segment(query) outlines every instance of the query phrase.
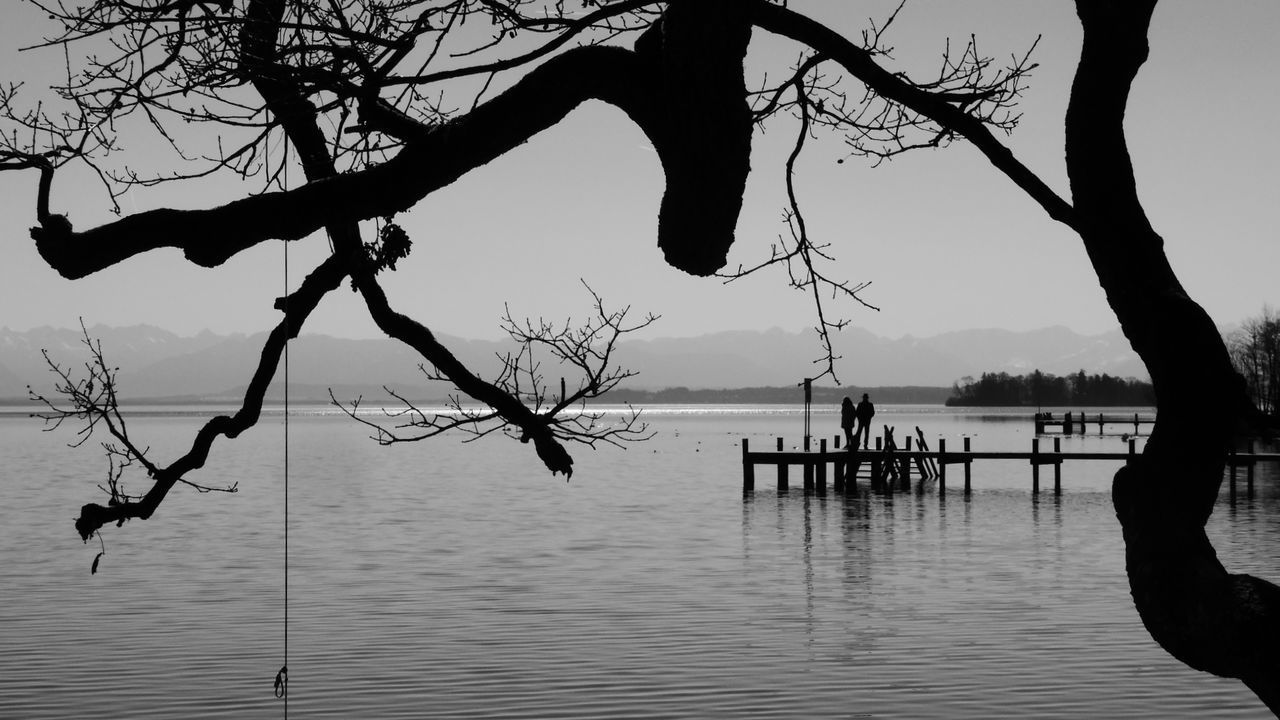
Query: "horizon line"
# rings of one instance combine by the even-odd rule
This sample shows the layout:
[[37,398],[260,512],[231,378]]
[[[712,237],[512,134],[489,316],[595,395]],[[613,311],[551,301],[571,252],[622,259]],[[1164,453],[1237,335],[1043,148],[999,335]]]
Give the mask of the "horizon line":
[[[1084,338],[1093,338],[1123,331],[1118,324],[1111,329],[1098,332],[1084,332],[1060,323],[1021,330],[989,326],[977,326],[924,334],[906,333],[896,336],[881,335],[872,330],[854,325],[847,326],[846,330],[859,330],[885,340],[924,339],[956,333],[993,331],[1015,334],[1026,334],[1061,329]],[[100,327],[111,330],[152,329],[185,339],[209,335],[220,337],[251,337],[268,334],[271,328],[250,331],[235,330],[219,332],[206,327],[193,333],[184,333],[150,323],[110,324],[99,321],[84,327],[90,331]],[[774,324],[767,328],[730,328],[683,335],[670,334],[644,338],[626,338],[620,342],[648,342],[664,340],[685,340],[732,333],[772,334],[777,333],[796,336],[817,333],[810,325],[791,330]],[[41,331],[64,332],[79,332],[79,328],[41,324],[22,329],[16,329],[7,325],[0,326],[0,333],[26,334]],[[311,336],[354,341],[393,340],[385,335],[348,336],[316,331],[299,333],[299,338]],[[432,329],[433,334],[443,335],[470,342],[503,342],[509,339],[504,337],[469,337]],[[1232,326],[1220,326],[1219,330],[1224,332]],[[834,331],[834,337],[840,337],[840,331]]]

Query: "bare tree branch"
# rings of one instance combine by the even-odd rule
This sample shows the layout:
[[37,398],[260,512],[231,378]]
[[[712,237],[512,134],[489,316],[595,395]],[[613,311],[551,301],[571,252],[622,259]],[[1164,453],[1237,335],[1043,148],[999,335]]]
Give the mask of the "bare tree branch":
[[[968,93],[951,94],[913,83],[899,74],[889,72],[875,62],[875,53],[859,46],[829,28],[786,7],[758,0],[745,3],[750,20],[759,28],[794,40],[837,63],[879,97],[897,104],[936,124],[942,133],[964,136],[997,168],[1022,189],[1055,220],[1076,228],[1073,208],[1036,175],[1013,156],[1012,152],[995,138],[988,126],[991,120],[1004,121],[996,116],[970,112],[976,99]],[[887,114],[883,110],[873,116],[890,129],[911,122],[906,116]],[[957,77],[978,79],[985,64],[974,70],[970,59],[959,65],[971,69],[955,71]],[[1025,61],[1014,66],[1012,77],[1017,78],[1033,67]]]
[[[335,256],[325,261],[311,273],[289,299],[284,319],[268,336],[263,347],[260,361],[247,389],[240,408],[233,416],[220,415],[209,420],[198,432],[190,449],[168,465],[143,463],[153,481],[149,490],[139,498],[135,496],[104,506],[90,503],[83,506],[75,527],[85,541],[108,522],[121,523],[130,518],[148,519],[176,483],[186,483],[185,474],[204,466],[216,437],[234,438],[256,423],[260,414],[266,390],[279,362],[285,343],[294,336],[325,293],[339,286],[345,276],[344,263]],[[106,403],[86,384],[75,385],[62,392],[72,399],[72,411],[87,398],[114,417],[114,371],[107,375],[100,374],[94,386],[100,394],[104,380],[111,389]],[[122,443],[131,457],[142,463],[146,453],[113,432],[113,436]],[[48,403],[51,410],[59,406]]]
[[141,252],[166,247],[180,248],[193,263],[214,268],[239,252],[268,239],[299,239],[330,224],[394,215],[408,209],[421,198],[504,153],[563,118],[565,114],[589,97],[607,99],[643,116],[632,88],[615,81],[639,70],[635,53],[617,48],[582,48],[555,58],[529,74],[510,89],[457,121],[425,131],[421,137],[406,144],[396,157],[363,170],[316,179],[296,189],[255,195],[207,210],[152,210],[81,232],[65,232],[60,228],[42,225],[31,230],[44,259],[66,277],[81,277],[111,266]]
[[[443,409],[423,409],[400,393],[384,388],[402,407],[381,412],[396,423],[389,427],[371,420],[360,412],[361,398],[343,404],[331,395],[331,400],[349,416],[374,430],[373,438],[383,445],[428,439],[450,431],[462,431],[470,441],[499,431],[525,442],[545,433],[558,442],[572,442],[594,447],[601,442],[619,447],[652,437],[634,407],[619,422],[606,422],[607,412],[588,410],[588,403],[603,396],[635,373],[612,364],[618,339],[651,325],[658,317],[650,315],[635,324],[625,322],[629,308],[606,312],[601,297],[588,287],[596,316],[579,325],[570,319],[558,326],[543,320],[516,321],[508,311],[502,323],[510,338],[518,344],[518,351],[501,356],[501,370],[485,392],[496,398],[504,396],[518,402],[528,412],[513,412],[509,403],[499,407],[466,403],[463,393],[474,398],[478,379],[459,376],[457,366],[435,349],[422,354],[442,360],[441,366],[423,366],[427,379],[453,382],[458,392],[451,394]],[[548,380],[540,349],[556,363],[551,369],[574,374],[574,385],[567,385],[562,375],[559,390]]]
[[[809,236],[795,186],[795,166],[811,133],[811,107],[821,107],[821,102],[814,103],[809,94],[813,80],[805,80],[824,61],[820,55],[813,55],[800,62],[788,82],[773,91],[759,93],[768,96],[767,104],[756,112],[757,117],[767,117],[783,107],[793,108],[800,122],[795,142],[784,166],[784,179],[787,192],[788,208],[782,216],[790,234],[790,244],[780,236],[779,243],[773,246],[769,258],[751,267],[740,266],[734,271],[717,273],[727,284],[775,265],[785,266],[790,286],[810,293],[818,322],[816,328],[824,354],[813,362],[824,367],[812,380],[830,375],[835,382],[839,383],[834,364],[840,357],[835,352],[830,332],[840,330],[850,322],[845,319],[828,320],[823,298],[828,290],[833,298],[850,299],[871,310],[880,310],[861,297],[860,293],[871,285],[869,281],[856,284],[832,279],[817,269],[816,263],[820,260],[835,262],[827,250],[831,244],[815,245]],[[783,102],[784,93],[790,89],[795,98],[789,102]]]

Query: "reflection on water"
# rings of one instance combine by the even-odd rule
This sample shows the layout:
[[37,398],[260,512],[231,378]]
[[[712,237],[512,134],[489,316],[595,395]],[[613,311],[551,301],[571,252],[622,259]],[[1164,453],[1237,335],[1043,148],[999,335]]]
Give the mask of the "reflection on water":
[[[1026,462],[975,464],[973,496],[916,483],[907,492],[815,495],[766,489],[742,498],[739,441],[796,435],[795,415],[653,413],[660,438],[627,451],[581,455],[571,484],[544,476],[515,442],[376,447],[343,420],[315,415],[291,423],[289,708],[297,717],[584,718],[608,717],[1045,718],[1266,717],[1240,684],[1195,673],[1168,657],[1146,636],[1129,599],[1119,535],[1107,491],[1112,465],[1082,463],[1064,467],[1064,495],[1031,497]],[[283,652],[280,426],[269,421],[235,443],[221,444],[204,482],[240,481],[234,497],[176,493],[154,519],[108,530],[102,572],[92,577],[87,568],[97,548],[80,545],[69,520],[103,470],[91,452],[68,454],[56,439],[0,419],[0,449],[8,463],[6,516],[0,527],[0,628],[0,717],[279,717],[270,686]],[[1233,570],[1280,578],[1280,487],[1273,467],[1260,467],[1253,495],[1221,502],[1209,528],[1220,554]],[[973,436],[976,449],[1020,448],[1030,437],[1026,422],[900,411],[884,413],[933,437]],[[156,415],[133,426],[158,448],[181,450],[199,419]],[[1119,438],[1067,439],[1065,449],[1111,448]]]
[[[1026,494],[999,490],[956,502],[915,495],[880,496],[863,489],[855,497],[772,496],[763,492],[744,499],[744,521],[754,530],[743,535],[753,574],[780,574],[777,554],[759,552],[758,519],[771,518],[770,541],[796,547],[801,568],[790,581],[804,592],[806,644],[815,661],[836,663],[843,677],[858,678],[857,701],[849,706],[876,717],[1129,717],[1268,716],[1237,683],[1201,676],[1174,662],[1153,645],[1132,608],[1108,495],[1079,493],[1033,499]],[[1259,516],[1249,519],[1250,532],[1236,530],[1244,510],[1274,515],[1280,504],[1260,494],[1216,519],[1213,530],[1220,551],[1237,572],[1257,563],[1274,576],[1277,560],[1274,547],[1259,552],[1260,534],[1276,539]],[[820,580],[838,576],[838,585]]]

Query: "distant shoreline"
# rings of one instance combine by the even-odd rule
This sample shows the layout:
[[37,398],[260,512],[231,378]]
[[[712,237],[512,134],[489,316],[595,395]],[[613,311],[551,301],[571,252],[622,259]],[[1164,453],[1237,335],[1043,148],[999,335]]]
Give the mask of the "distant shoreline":
[[[598,404],[665,405],[802,405],[804,400],[801,388],[793,386],[713,389],[679,387],[651,390],[617,389],[594,402]],[[843,388],[813,387],[812,403],[817,406],[838,405],[844,397],[859,398],[865,392],[873,402],[889,405],[924,405],[958,407],[997,407],[986,403],[959,404],[953,400],[953,387],[914,386],[863,387],[849,386]],[[122,398],[122,407],[137,406],[179,407],[240,406],[244,393],[229,392],[217,395]],[[327,388],[306,387],[291,388],[289,404],[302,407],[332,406]],[[381,388],[371,389],[362,398],[362,407],[403,403],[387,394]],[[34,409],[39,407],[26,397],[0,398],[0,407]],[[449,402],[447,397],[409,398],[415,404],[438,406]],[[285,403],[282,394],[264,399],[265,407],[279,407]],[[338,399],[346,403],[358,396],[351,388],[344,388]],[[1129,407],[1125,405],[1090,404],[1090,407]],[[1033,404],[1013,405],[1003,404],[998,407],[1037,407]]]
[[[713,389],[676,387],[649,391],[617,390],[595,400],[595,404],[615,405],[804,405],[804,394],[796,387],[734,388]],[[865,392],[875,401],[893,405],[944,405],[952,388],[938,387],[873,388],[813,388],[813,405],[839,405],[844,396],[859,397]],[[228,394],[218,396],[181,396],[120,398],[120,405],[181,406],[240,405],[244,396]],[[389,404],[402,405],[402,401],[390,396],[379,388],[376,392],[337,395],[339,401],[347,402],[361,396],[361,405]],[[334,405],[327,393],[290,392],[289,398],[290,405]],[[0,397],[0,407],[32,407],[37,405],[25,397]],[[443,405],[450,401],[448,397],[408,397],[407,401],[423,405]],[[277,395],[261,401],[264,406],[284,405],[284,396]]]

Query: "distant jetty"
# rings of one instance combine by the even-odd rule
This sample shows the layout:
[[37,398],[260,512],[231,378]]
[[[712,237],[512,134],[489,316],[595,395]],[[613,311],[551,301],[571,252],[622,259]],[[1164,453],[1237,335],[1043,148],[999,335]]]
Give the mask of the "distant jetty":
[[1156,418],[1154,414],[1144,414],[1135,412],[1131,415],[1097,413],[1087,414],[1081,411],[1074,412],[1069,411],[1055,415],[1050,412],[1039,412],[1034,415],[1034,426],[1036,435],[1045,434],[1048,428],[1057,428],[1063,435],[1085,434],[1089,426],[1096,426],[1098,435],[1106,434],[1108,426],[1121,426],[1125,428],[1124,434],[1130,434],[1127,428],[1132,427],[1132,435],[1136,436],[1141,434],[1142,425],[1154,425]]

